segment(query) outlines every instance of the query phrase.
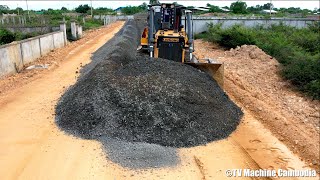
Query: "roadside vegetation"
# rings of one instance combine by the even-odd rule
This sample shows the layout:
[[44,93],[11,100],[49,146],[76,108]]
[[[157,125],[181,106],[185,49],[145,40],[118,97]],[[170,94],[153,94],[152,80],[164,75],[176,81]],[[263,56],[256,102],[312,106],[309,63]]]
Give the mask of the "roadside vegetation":
[[315,99],[320,99],[320,51],[319,47],[320,43],[320,36],[319,32],[320,28],[319,23],[311,24],[308,28],[300,29],[286,26],[282,24],[278,25],[273,25],[268,28],[259,27],[251,28],[247,28],[241,25],[237,25],[227,28],[222,28],[222,24],[210,25],[208,32],[196,35],[196,38],[202,38],[213,43],[217,43],[223,47],[232,48],[246,44],[249,45],[256,45],[264,51],[278,60],[282,65],[282,69],[281,73],[283,77],[291,81],[297,88]]
[[0,45],[6,44],[10,43],[14,41],[18,41],[29,38],[36,36],[42,35],[41,34],[40,32],[26,33],[17,32],[13,33],[8,30],[4,29],[0,29]]
[[[238,0],[238,1],[231,3],[230,6],[219,7],[219,6],[212,5],[208,3],[207,7],[211,8],[209,10],[210,13],[214,13],[214,15],[219,16],[235,16],[258,17],[271,18],[270,14],[268,12],[269,10],[273,10],[277,12],[277,13],[271,15],[274,17],[280,17],[301,18],[305,18],[309,16],[313,16],[313,15],[318,13],[319,15],[320,9],[318,8],[313,9],[315,10],[306,9],[302,9],[298,7],[280,8],[276,8],[272,3],[268,3],[261,5],[252,6],[248,7],[246,3],[242,1]],[[204,14],[208,12],[206,12],[198,12],[198,14]]]

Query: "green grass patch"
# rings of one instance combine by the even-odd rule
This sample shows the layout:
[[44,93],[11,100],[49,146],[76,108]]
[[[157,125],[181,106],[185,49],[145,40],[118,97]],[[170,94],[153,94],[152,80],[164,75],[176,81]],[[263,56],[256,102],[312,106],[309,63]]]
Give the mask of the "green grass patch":
[[278,60],[283,66],[281,74],[300,90],[315,99],[320,99],[320,30],[320,23],[314,23],[307,28],[299,29],[293,27],[289,27],[282,24],[278,25],[273,25],[268,28],[259,27],[249,28],[239,25],[235,25],[229,28],[222,29],[222,24],[213,25],[209,25],[209,30],[205,33],[196,35],[196,38],[201,38],[211,42],[217,43],[228,48],[234,48],[245,44],[250,45],[256,45],[264,51]]

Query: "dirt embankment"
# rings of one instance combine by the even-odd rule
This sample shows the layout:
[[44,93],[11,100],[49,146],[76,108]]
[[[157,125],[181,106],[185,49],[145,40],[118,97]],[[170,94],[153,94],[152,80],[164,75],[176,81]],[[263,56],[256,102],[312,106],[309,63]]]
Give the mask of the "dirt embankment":
[[298,92],[294,91],[290,84],[279,75],[279,71],[281,67],[277,60],[266,54],[262,50],[255,46],[249,46],[245,45],[237,48],[226,51],[219,47],[210,43],[197,40],[195,44],[197,55],[201,57],[206,57],[218,60],[225,63],[225,90],[239,106],[250,112],[258,119],[295,153],[301,157],[311,166],[318,168],[320,164],[319,159],[319,147],[320,105],[319,101],[313,100]]

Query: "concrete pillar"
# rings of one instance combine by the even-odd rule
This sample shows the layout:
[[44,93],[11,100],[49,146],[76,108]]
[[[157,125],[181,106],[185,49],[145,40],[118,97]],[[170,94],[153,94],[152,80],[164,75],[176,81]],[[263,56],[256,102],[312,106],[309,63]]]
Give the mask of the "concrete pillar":
[[73,40],[77,40],[77,33],[76,22],[75,21],[71,21],[71,32],[72,38]]
[[67,45],[67,38],[66,29],[66,25],[65,21],[61,22],[60,23],[60,31],[63,31],[64,37],[64,45]]
[[1,23],[3,26],[4,22],[4,17],[2,17],[1,19]]
[[81,39],[82,37],[82,26],[81,25],[77,25],[77,39]]

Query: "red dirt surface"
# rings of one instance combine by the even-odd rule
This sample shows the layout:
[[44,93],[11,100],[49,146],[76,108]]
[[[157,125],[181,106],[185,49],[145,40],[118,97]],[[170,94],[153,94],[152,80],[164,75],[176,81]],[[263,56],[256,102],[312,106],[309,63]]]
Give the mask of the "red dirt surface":
[[319,150],[320,102],[309,98],[299,92],[295,91],[288,81],[284,80],[279,74],[281,66],[276,59],[268,55],[256,46],[250,45],[244,45],[234,49],[226,50],[216,45],[196,39],[195,43],[196,51],[196,55],[202,58],[212,58],[224,63],[225,71],[225,90],[230,97],[242,108],[250,112],[259,120],[281,141],[293,152],[297,154],[311,166],[319,170],[320,165],[319,156]]

